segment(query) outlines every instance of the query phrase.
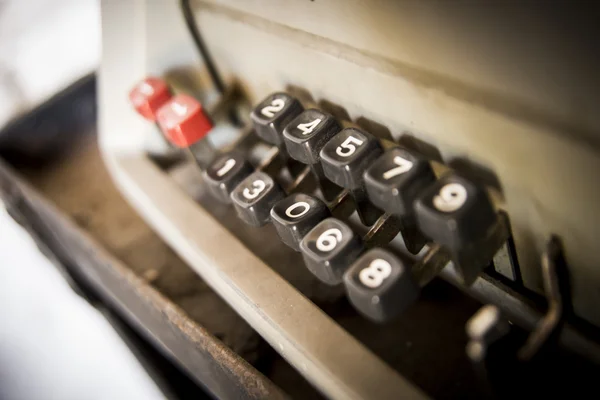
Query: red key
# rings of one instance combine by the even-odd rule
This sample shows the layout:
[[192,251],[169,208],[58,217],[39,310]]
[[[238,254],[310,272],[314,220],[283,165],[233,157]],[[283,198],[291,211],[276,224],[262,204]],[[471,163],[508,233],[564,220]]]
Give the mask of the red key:
[[170,90],[166,82],[161,79],[153,77],[148,77],[136,85],[129,93],[129,98],[135,109],[145,118],[152,121],[156,121],[156,111],[172,97]]
[[190,146],[206,136],[213,126],[212,122],[208,116],[204,113],[202,106],[196,99],[187,95],[179,94],[174,97],[162,106],[157,112],[157,121],[167,138],[175,145],[181,148],[185,148]]

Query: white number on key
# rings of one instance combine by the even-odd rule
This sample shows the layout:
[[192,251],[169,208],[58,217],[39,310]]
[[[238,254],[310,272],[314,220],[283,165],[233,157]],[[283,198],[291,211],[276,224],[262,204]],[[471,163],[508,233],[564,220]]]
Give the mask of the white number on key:
[[317,249],[324,252],[328,252],[334,249],[338,243],[342,240],[342,233],[339,229],[335,228],[331,228],[322,233],[317,240],[316,245]]
[[252,189],[248,188],[245,188],[242,193],[245,198],[250,200],[254,199],[259,196],[262,191],[266,188],[266,185],[264,181],[260,180],[257,180],[252,183],[253,188]]
[[355,153],[356,149],[355,145],[359,146],[363,144],[363,141],[352,136],[350,136],[341,144],[336,149],[336,153],[340,156],[344,157],[348,157]]
[[217,177],[221,177],[228,173],[236,164],[236,160],[234,159],[228,159],[224,164],[216,173]]
[[181,117],[185,116],[188,110],[187,107],[187,105],[180,104],[176,102],[171,103],[171,107],[174,113],[179,116]]
[[433,204],[436,209],[443,212],[453,212],[461,208],[467,200],[467,191],[465,187],[458,183],[449,183],[442,187],[438,195],[433,198]]
[[396,155],[393,160],[397,167],[391,169],[387,171],[383,174],[383,179],[388,180],[398,175],[403,174],[411,170],[413,166],[413,162],[410,161]]
[[[298,218],[306,214],[310,209],[310,205],[306,202],[297,202],[286,209],[285,213],[286,215],[291,218]],[[294,213],[295,210],[299,209],[300,207],[302,210],[298,212]]]
[[140,85],[140,89],[139,87],[141,93],[148,96],[152,95],[154,93],[154,89],[149,83],[145,82],[144,82]]
[[306,135],[312,133],[317,126],[321,123],[321,119],[316,119],[316,120],[306,123],[297,125],[297,127],[301,132],[302,130],[302,135]]
[[359,276],[359,280],[366,286],[373,289],[379,287],[383,282],[387,278],[391,275],[392,269],[390,263],[382,259],[375,259],[370,263],[368,267],[360,271]]
[[262,114],[266,117],[271,118],[275,116],[275,114],[283,109],[285,105],[285,101],[282,99],[274,99],[271,103],[271,104],[261,109],[261,114]]

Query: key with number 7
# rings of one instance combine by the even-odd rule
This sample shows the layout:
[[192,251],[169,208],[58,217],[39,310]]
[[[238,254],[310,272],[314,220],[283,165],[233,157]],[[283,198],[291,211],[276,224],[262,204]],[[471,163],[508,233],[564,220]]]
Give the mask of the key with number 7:
[[426,242],[426,238],[417,230],[413,208],[413,203],[421,192],[436,179],[429,161],[403,148],[397,147],[387,151],[373,163],[364,173],[364,179],[367,193],[370,200],[374,205],[388,213],[397,217],[400,222],[402,235],[407,249],[416,255]]

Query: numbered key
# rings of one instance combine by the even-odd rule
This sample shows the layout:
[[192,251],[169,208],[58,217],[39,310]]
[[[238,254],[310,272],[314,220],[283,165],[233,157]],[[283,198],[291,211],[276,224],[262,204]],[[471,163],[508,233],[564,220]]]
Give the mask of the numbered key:
[[419,295],[420,289],[411,272],[410,268],[394,255],[388,251],[380,248],[374,248],[362,255],[344,275],[344,283],[348,297],[353,306],[368,318],[377,322],[385,322],[399,315],[409,306],[415,302]]
[[274,93],[269,96],[260,103],[253,111],[251,115],[256,134],[266,142],[274,145],[279,148],[279,159],[288,170],[292,176],[299,174],[304,167],[289,157],[287,150],[283,141],[283,131],[286,125],[303,111],[303,107],[297,99],[285,93]]
[[159,108],[172,98],[172,94],[167,84],[164,80],[154,77],[148,77],[137,84],[129,93],[129,98],[136,111],[145,118],[151,121],[156,121],[156,114]]
[[350,190],[355,201],[360,219],[365,225],[370,226],[383,214],[368,201],[364,185],[363,174],[373,161],[381,155],[383,151],[379,142],[376,138],[364,131],[354,128],[346,128],[336,135],[321,149],[320,156],[325,176],[337,185]]
[[346,270],[363,250],[362,240],[343,222],[334,218],[328,218],[321,222],[308,233],[300,243],[300,249],[307,267],[319,280],[330,285],[335,285],[342,282],[343,275]]
[[413,204],[419,194],[436,179],[432,169],[428,161],[413,154],[403,148],[394,148],[387,151],[380,157],[366,170],[364,177],[366,189],[371,202],[386,212],[401,217],[407,217],[413,215]]
[[290,157],[302,163],[309,165],[313,174],[326,201],[331,201],[340,193],[341,188],[327,180],[324,174],[320,161],[320,151],[327,142],[341,130],[341,127],[337,120],[332,116],[315,109],[310,109],[303,112],[288,124],[284,130],[283,136],[286,147]]
[[260,171],[256,171],[246,178],[235,188],[231,194],[231,198],[237,213],[240,218],[247,223],[253,226],[262,226],[270,221],[270,213],[271,209],[277,202],[285,197],[285,194],[279,185],[268,175]]
[[231,203],[231,193],[239,183],[247,177],[253,172],[253,168],[247,160],[240,154],[236,152],[232,152],[222,155],[213,161],[204,172],[204,179],[212,195],[222,202],[227,203]]
[[200,102],[190,96],[184,94],[180,94],[173,97],[161,107],[157,112],[157,122],[165,135],[171,143],[180,148],[187,148],[200,166],[204,169],[210,162],[216,153],[214,149],[208,140],[204,140],[206,136],[212,129],[213,125],[211,120],[205,112]]
[[326,205],[319,199],[306,194],[298,193],[291,195],[275,204],[271,211],[271,219],[282,241],[296,251],[300,251],[300,243],[307,233],[323,220],[330,217],[330,212]]
[[454,252],[459,252],[487,235],[489,229],[493,227],[498,218],[486,191],[468,180],[456,174],[452,173],[445,176],[425,190],[415,203],[415,209],[418,225],[421,230],[425,235]]

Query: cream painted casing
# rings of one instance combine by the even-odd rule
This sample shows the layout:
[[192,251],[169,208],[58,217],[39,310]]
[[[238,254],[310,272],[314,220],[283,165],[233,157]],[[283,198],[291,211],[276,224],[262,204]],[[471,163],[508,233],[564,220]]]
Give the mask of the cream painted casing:
[[[219,0],[192,2],[201,33],[220,70],[226,78],[239,80],[253,102],[291,85],[305,89],[318,101],[325,100],[343,107],[353,120],[364,117],[386,126],[396,139],[408,133],[437,147],[447,162],[462,158],[488,168],[497,176],[503,190],[502,208],[508,210],[525,284],[541,292],[539,255],[550,234],[561,236],[572,275],[574,307],[579,316],[600,326],[600,272],[595,244],[600,234],[600,186],[595,175],[600,169],[600,113],[595,112],[600,101],[600,87],[589,37],[583,36],[591,21],[581,19],[578,30],[566,19],[553,18],[555,13],[540,14],[518,2],[493,1],[481,2],[388,1],[331,0],[327,1]],[[178,2],[139,0],[130,2],[102,2],[103,58],[100,75],[101,143],[106,162],[125,195],[148,219],[148,210],[124,177],[117,158],[143,153],[151,127],[131,110],[125,95],[133,83],[148,74],[166,75],[211,87],[178,8]],[[171,233],[154,226],[165,237]]]

